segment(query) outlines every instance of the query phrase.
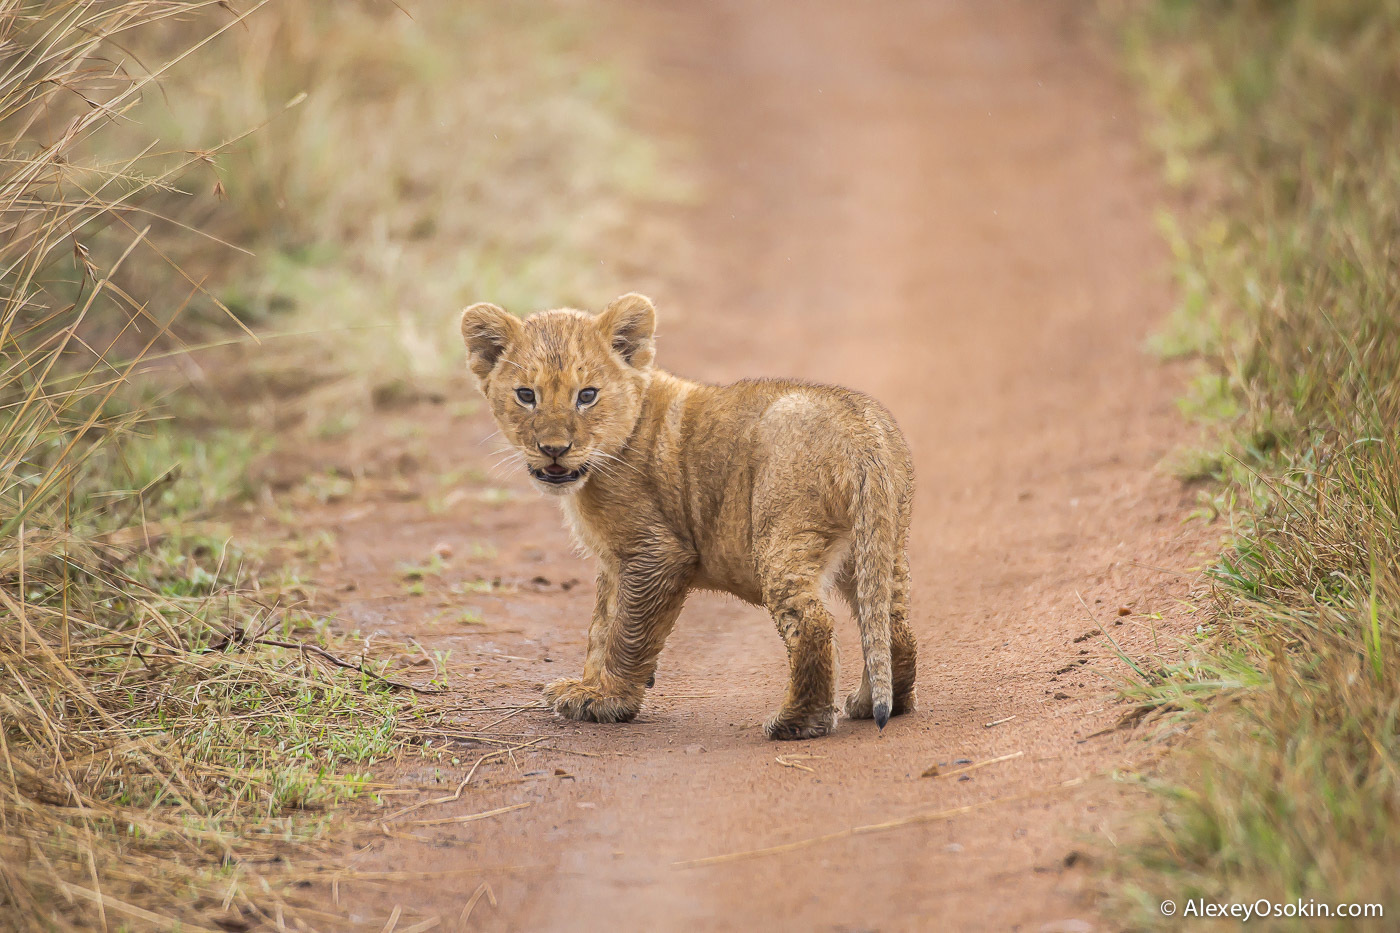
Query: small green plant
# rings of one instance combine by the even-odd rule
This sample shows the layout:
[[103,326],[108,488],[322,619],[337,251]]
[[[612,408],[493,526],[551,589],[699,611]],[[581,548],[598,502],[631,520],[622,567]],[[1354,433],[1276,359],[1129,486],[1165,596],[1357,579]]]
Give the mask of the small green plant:
[[446,566],[443,558],[439,554],[434,554],[425,563],[400,563],[397,568],[398,575],[403,579],[409,581],[421,581],[426,577],[432,576],[436,577],[441,575]]

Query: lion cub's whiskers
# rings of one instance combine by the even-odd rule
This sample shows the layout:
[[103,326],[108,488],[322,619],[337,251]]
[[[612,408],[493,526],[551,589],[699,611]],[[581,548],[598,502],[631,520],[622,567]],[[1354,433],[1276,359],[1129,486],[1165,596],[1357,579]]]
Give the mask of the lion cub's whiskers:
[[[643,475],[639,468],[634,464],[628,462],[617,456],[601,451],[594,450],[590,455],[590,461],[595,457],[601,458],[608,461],[614,462],[631,470],[638,475]],[[616,475],[615,467],[609,475]],[[600,467],[602,464],[595,464]]]

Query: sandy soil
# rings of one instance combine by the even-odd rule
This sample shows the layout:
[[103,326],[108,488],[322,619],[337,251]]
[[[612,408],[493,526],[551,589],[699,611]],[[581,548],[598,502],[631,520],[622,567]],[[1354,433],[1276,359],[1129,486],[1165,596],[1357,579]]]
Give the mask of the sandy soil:
[[[437,485],[446,472],[489,468],[492,428],[483,414],[453,417],[447,404],[393,412],[331,452],[355,469],[401,459],[388,423],[418,423],[422,453],[394,484],[304,514],[304,531],[331,530],[339,541],[322,577],[342,616],[365,630],[453,652],[459,730],[538,744],[482,762],[459,799],[393,819],[351,857],[357,870],[406,873],[340,884],[337,901],[363,917],[397,904],[471,930],[1099,930],[1093,852],[1112,847],[1122,813],[1143,801],[1106,777],[1154,753],[1140,734],[1110,728],[1124,712],[1113,691],[1126,672],[1099,625],[1132,655],[1189,626],[1177,606],[1194,546],[1182,524],[1191,496],[1156,467],[1180,436],[1172,373],[1143,356],[1142,342],[1168,307],[1164,252],[1152,229],[1153,189],[1124,91],[1088,31],[1089,7],[1076,2],[717,3],[613,8],[619,41],[642,58],[641,122],[693,141],[704,179],[703,204],[682,217],[695,264],[659,271],[660,365],[705,381],[778,374],[848,384],[878,396],[896,413],[914,448],[920,485],[912,542],[916,628],[921,641],[920,710],[885,729],[844,721],[829,739],[784,745],[764,740],[759,722],[780,701],[786,668],[780,641],[762,611],[714,597],[693,598],[663,656],[656,686],[638,722],[618,727],[559,723],[535,708],[539,685],[580,668],[593,590],[589,563],[574,554],[554,507],[513,476]],[[452,790],[491,745],[456,741],[457,764],[405,765],[398,780]],[[453,555],[410,596],[397,568],[426,561],[440,542]],[[686,867],[683,863],[873,827],[776,852]],[[858,643],[843,617],[844,691],[858,678]],[[484,880],[496,901],[480,898],[463,924],[462,909]],[[516,804],[519,808],[475,821],[445,821]],[[960,766],[1015,756],[959,774]]]

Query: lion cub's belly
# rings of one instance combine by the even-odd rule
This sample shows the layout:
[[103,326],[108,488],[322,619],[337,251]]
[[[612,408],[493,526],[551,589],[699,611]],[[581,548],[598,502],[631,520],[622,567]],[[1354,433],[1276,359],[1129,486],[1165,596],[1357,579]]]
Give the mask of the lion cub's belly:
[[[718,527],[705,529],[708,533],[698,542],[693,566],[685,568],[678,567],[676,573],[691,573],[690,588],[724,592],[755,605],[763,605],[762,590],[755,567],[746,521],[741,533],[733,534],[740,529],[729,528],[730,535],[723,533]],[[574,496],[561,501],[563,513],[576,545],[596,558],[612,563],[616,545],[594,521]],[[729,524],[733,523],[735,517],[729,516]]]
[[693,588],[718,591],[730,594],[746,602],[759,606],[763,604],[761,587],[752,566],[752,557],[747,560],[747,566],[741,568],[728,563],[722,567],[707,566],[703,561],[691,585]]

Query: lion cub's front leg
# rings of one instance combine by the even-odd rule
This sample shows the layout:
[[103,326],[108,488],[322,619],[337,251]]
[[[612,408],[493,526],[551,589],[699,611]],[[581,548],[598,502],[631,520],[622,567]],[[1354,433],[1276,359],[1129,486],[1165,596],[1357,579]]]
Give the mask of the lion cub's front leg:
[[642,703],[641,692],[605,677],[606,666],[603,661],[607,643],[607,634],[616,613],[617,577],[608,567],[601,567],[597,577],[597,592],[594,612],[590,624],[583,678],[566,678],[548,684],[543,691],[546,702],[560,718],[577,721],[610,722],[627,722],[635,717]]
[[544,693],[546,701],[560,718],[604,723],[631,721],[639,712],[658,657],[684,602],[686,574],[679,568],[659,568],[654,561],[638,566],[637,562],[617,568],[601,567],[597,579],[597,599],[589,633],[583,677],[558,680],[546,686]]

